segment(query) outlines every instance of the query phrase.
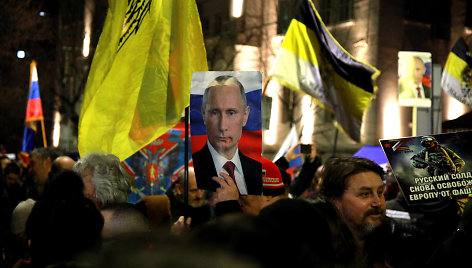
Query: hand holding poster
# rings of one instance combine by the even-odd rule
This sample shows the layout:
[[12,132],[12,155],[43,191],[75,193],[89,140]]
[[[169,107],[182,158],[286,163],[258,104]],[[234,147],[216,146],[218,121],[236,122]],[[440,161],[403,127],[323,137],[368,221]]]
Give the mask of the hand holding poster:
[[[423,204],[432,204],[453,199],[460,200],[472,196],[472,168],[468,164],[472,158],[472,153],[469,148],[472,148],[472,132],[461,132],[457,133],[452,133],[435,135],[411,137],[387,140],[380,140],[381,145],[392,168],[394,174],[402,190],[406,200],[409,205]],[[463,200],[457,203],[462,204]]]

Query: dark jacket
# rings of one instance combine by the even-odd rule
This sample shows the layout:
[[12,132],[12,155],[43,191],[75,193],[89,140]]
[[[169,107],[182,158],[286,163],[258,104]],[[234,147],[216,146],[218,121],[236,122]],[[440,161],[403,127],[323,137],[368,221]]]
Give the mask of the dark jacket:
[[[218,186],[220,185],[211,178],[214,176],[218,177],[212,157],[207,144],[199,151],[193,154],[193,161],[197,184],[197,188],[215,192]],[[262,164],[255,160],[246,156],[239,151],[239,155],[242,168],[247,189],[249,195],[262,195]]]
[[387,217],[383,224],[370,233],[365,239],[364,250],[364,254],[366,261],[368,267],[374,267],[376,263],[387,264],[393,267],[400,267],[404,268],[413,267],[424,267],[433,249],[434,249],[427,234],[421,230],[412,225],[406,224]]
[[[290,189],[290,193],[295,197],[300,196],[305,190],[309,188],[313,180],[316,171],[322,163],[320,157],[316,157],[312,163],[311,159],[307,158],[303,164],[302,168],[300,171],[299,175],[294,178],[291,182],[289,180]],[[275,163],[281,171],[283,179],[286,184],[286,177],[290,178],[290,175],[285,171],[289,168],[289,164],[285,157],[280,157]]]
[[191,227],[194,227],[209,221],[214,217],[214,212],[212,207],[207,204],[200,207],[193,207],[183,202],[177,197],[174,194],[171,189],[166,192],[166,194],[169,198],[172,220],[173,223],[177,221],[180,216],[192,217]]

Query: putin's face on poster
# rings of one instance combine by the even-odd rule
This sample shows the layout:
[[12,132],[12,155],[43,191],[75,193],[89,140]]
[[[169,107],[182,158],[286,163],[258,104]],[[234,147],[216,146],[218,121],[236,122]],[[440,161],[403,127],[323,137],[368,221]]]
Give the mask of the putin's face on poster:
[[228,159],[231,159],[235,153],[242,133],[242,129],[246,124],[249,114],[249,108],[246,103],[246,99],[244,89],[241,89],[238,82],[232,77],[228,77],[226,80],[208,88],[205,92],[202,105],[202,115],[207,132],[208,140],[216,151]]

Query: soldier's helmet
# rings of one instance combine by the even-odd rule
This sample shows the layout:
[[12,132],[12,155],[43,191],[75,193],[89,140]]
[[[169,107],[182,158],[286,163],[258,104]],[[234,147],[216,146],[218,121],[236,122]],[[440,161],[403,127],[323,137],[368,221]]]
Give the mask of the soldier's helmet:
[[428,144],[426,143],[434,143],[434,145],[437,145],[438,144],[435,138],[430,136],[423,136],[421,139],[421,145],[424,147],[430,147],[426,145]]

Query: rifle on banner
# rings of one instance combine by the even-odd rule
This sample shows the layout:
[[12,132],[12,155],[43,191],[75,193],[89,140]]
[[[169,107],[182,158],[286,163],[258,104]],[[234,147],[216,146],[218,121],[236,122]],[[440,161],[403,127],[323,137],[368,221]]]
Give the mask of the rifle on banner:
[[436,169],[434,170],[439,171],[445,174],[453,173],[453,174],[457,173],[457,170],[454,168],[450,168],[450,170],[445,170],[439,163],[432,161],[427,161],[415,155],[410,159],[426,165],[430,167]]

